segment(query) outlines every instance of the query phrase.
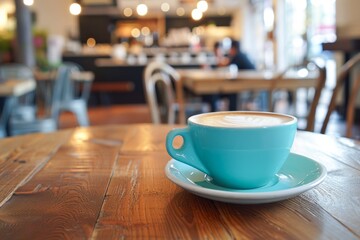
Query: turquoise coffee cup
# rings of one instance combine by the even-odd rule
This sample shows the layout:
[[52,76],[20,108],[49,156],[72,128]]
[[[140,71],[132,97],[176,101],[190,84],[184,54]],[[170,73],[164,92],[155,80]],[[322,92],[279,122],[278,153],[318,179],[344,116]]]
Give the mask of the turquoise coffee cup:
[[[252,112],[242,111],[232,112],[217,112],[195,115],[189,118],[187,127],[180,129],[174,129],[169,132],[167,136],[166,143],[167,150],[171,157],[175,159],[191,166],[207,174],[212,178],[214,183],[226,187],[236,189],[244,189],[257,188],[265,185],[271,181],[287,159],[291,149],[297,129],[297,119],[292,116],[281,114],[266,112]],[[173,147],[173,141],[176,136],[181,136],[183,139],[182,147],[178,148]]]

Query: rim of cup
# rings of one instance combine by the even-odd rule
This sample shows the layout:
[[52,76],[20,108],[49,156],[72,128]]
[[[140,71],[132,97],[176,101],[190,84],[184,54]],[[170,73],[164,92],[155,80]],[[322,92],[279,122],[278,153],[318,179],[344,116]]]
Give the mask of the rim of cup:
[[[259,111],[219,111],[217,112],[210,112],[198,114],[192,116],[188,118],[188,123],[189,123],[200,126],[212,128],[237,129],[253,129],[272,128],[276,128],[295,124],[298,122],[297,118],[294,116],[287,114],[273,112]],[[235,113],[254,114],[259,114],[259,115],[263,114],[267,115],[287,117],[291,119],[290,121],[284,122],[280,124],[273,125],[255,126],[238,127],[234,126],[215,126],[199,123],[194,121],[193,119],[203,115],[208,115],[229,114],[237,114]]]

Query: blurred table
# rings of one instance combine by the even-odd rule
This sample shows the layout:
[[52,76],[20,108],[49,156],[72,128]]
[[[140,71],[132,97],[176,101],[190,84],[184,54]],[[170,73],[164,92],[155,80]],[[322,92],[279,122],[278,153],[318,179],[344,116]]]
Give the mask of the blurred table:
[[[283,76],[282,72],[274,71],[239,70],[236,74],[225,70],[207,69],[183,69],[178,70],[182,78],[183,85],[192,91],[197,94],[226,93],[235,93],[246,90],[270,90],[276,87],[279,88],[284,88],[294,90],[302,87],[306,88],[315,87],[318,75],[310,74],[301,75],[298,71],[291,71]],[[283,81],[274,81],[281,77]]]
[[0,95],[1,101],[2,107],[1,105],[0,120],[0,137],[8,136],[8,125],[11,112],[15,106],[17,98],[23,95],[32,91],[36,89],[36,83],[34,79],[30,79],[26,80],[22,79],[11,79],[4,81],[0,82]]
[[175,126],[143,124],[132,124],[70,129],[47,134],[38,134],[19,136],[0,140],[1,187],[0,194],[0,235],[2,239],[48,239],[52,238],[73,239],[264,239],[359,239],[360,235],[360,143],[349,139],[338,138],[307,132],[298,132],[291,151],[311,158],[325,165],[328,172],[326,179],[318,186],[294,198],[269,204],[247,205],[230,204],[209,200],[192,194],[179,187],[166,178],[164,168],[170,158],[165,149],[165,139],[167,132]]
[[237,72],[233,72],[228,68],[223,68],[221,69],[179,69],[178,71],[181,76],[181,80],[176,88],[176,94],[180,107],[179,111],[180,119],[180,123],[185,123],[184,98],[183,87],[187,88],[192,92],[199,95],[208,94],[221,94],[238,93],[242,91],[258,91],[262,90],[269,91],[269,97],[268,101],[269,107],[272,103],[272,92],[276,89],[284,89],[293,91],[302,88],[316,88],[319,86],[318,81],[319,73],[304,71],[289,71],[285,73],[278,71],[276,71],[241,70]]
[[[93,81],[94,79],[94,73],[90,71],[77,71],[71,73],[71,79],[74,81]],[[56,71],[45,71],[47,72],[41,71],[35,71],[35,77],[37,81],[45,81],[54,80],[56,76]]]
[[34,90],[36,87],[36,83],[34,79],[24,80],[13,79],[9,79],[9,80],[1,82],[0,83],[0,97],[17,97]]

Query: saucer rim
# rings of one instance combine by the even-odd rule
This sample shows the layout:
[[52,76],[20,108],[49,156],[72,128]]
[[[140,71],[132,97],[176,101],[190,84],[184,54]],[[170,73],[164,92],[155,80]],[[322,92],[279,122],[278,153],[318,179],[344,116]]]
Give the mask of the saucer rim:
[[[304,192],[313,188],[322,182],[326,178],[327,174],[327,170],[325,166],[321,163],[313,159],[303,155],[295,153],[290,153],[289,158],[290,156],[302,159],[302,158],[306,158],[306,159],[316,163],[319,167],[321,172],[320,176],[310,182],[303,185],[292,187],[285,189],[270,191],[266,192],[262,191],[254,192],[244,192],[240,189],[236,189],[227,191],[203,187],[199,185],[190,183],[191,182],[185,182],[179,179],[173,174],[171,173],[170,166],[175,162],[173,161],[180,162],[172,158],[166,165],[165,172],[167,177],[173,182],[179,186],[195,194],[206,198],[215,199],[219,201],[228,202],[227,199],[232,200],[240,200],[239,204],[243,200],[253,200],[257,203],[261,203],[278,201],[287,199],[298,195]],[[220,200],[217,198],[224,198],[224,200]],[[188,166],[192,169],[194,167]],[[196,170],[201,172],[201,171],[194,168]],[[265,200],[260,202],[259,200]]]

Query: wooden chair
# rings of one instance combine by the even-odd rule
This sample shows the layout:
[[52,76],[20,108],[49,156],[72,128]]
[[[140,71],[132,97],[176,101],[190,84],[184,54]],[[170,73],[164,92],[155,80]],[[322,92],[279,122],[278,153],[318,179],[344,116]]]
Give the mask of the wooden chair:
[[[277,80],[274,83],[273,89],[269,95],[269,107],[270,111],[273,111],[274,107],[273,94],[274,90],[278,90],[280,85],[284,85],[278,81],[286,81],[285,78],[286,73],[289,71],[302,68],[308,71],[317,71],[318,73],[317,81],[316,82],[314,95],[312,97],[310,107],[306,117],[306,126],[304,130],[309,131],[314,131],[316,112],[319,102],[321,94],[326,82],[326,71],[325,64],[321,64],[314,61],[308,61],[301,64],[302,65],[297,65],[291,66],[284,70]],[[294,96],[294,99],[296,99],[296,92],[295,92],[298,88],[296,85],[292,86],[288,85],[290,86],[286,86],[286,89],[293,92]]]
[[[326,129],[331,115],[335,109],[336,105],[336,100],[339,92],[344,84],[346,78],[356,66],[359,66],[360,60],[360,53],[358,53],[349,60],[341,67],[337,76],[336,83],[335,87],[334,87],[328,110],[326,115],[321,129],[321,133],[326,133]],[[345,137],[352,137],[352,129],[354,121],[354,114],[356,102],[356,98],[358,94],[360,87],[360,74],[357,75],[354,80],[353,84],[351,88],[352,89],[349,98],[348,105],[346,111],[346,130]]]
[[[180,75],[176,70],[166,63],[159,61],[153,61],[146,66],[144,73],[144,81],[145,93],[152,117],[152,122],[156,124],[165,123],[172,124],[176,123],[177,115],[179,108],[176,98],[174,88],[179,87]],[[209,111],[209,106],[201,102],[189,102],[185,104],[185,112],[187,116]]]

